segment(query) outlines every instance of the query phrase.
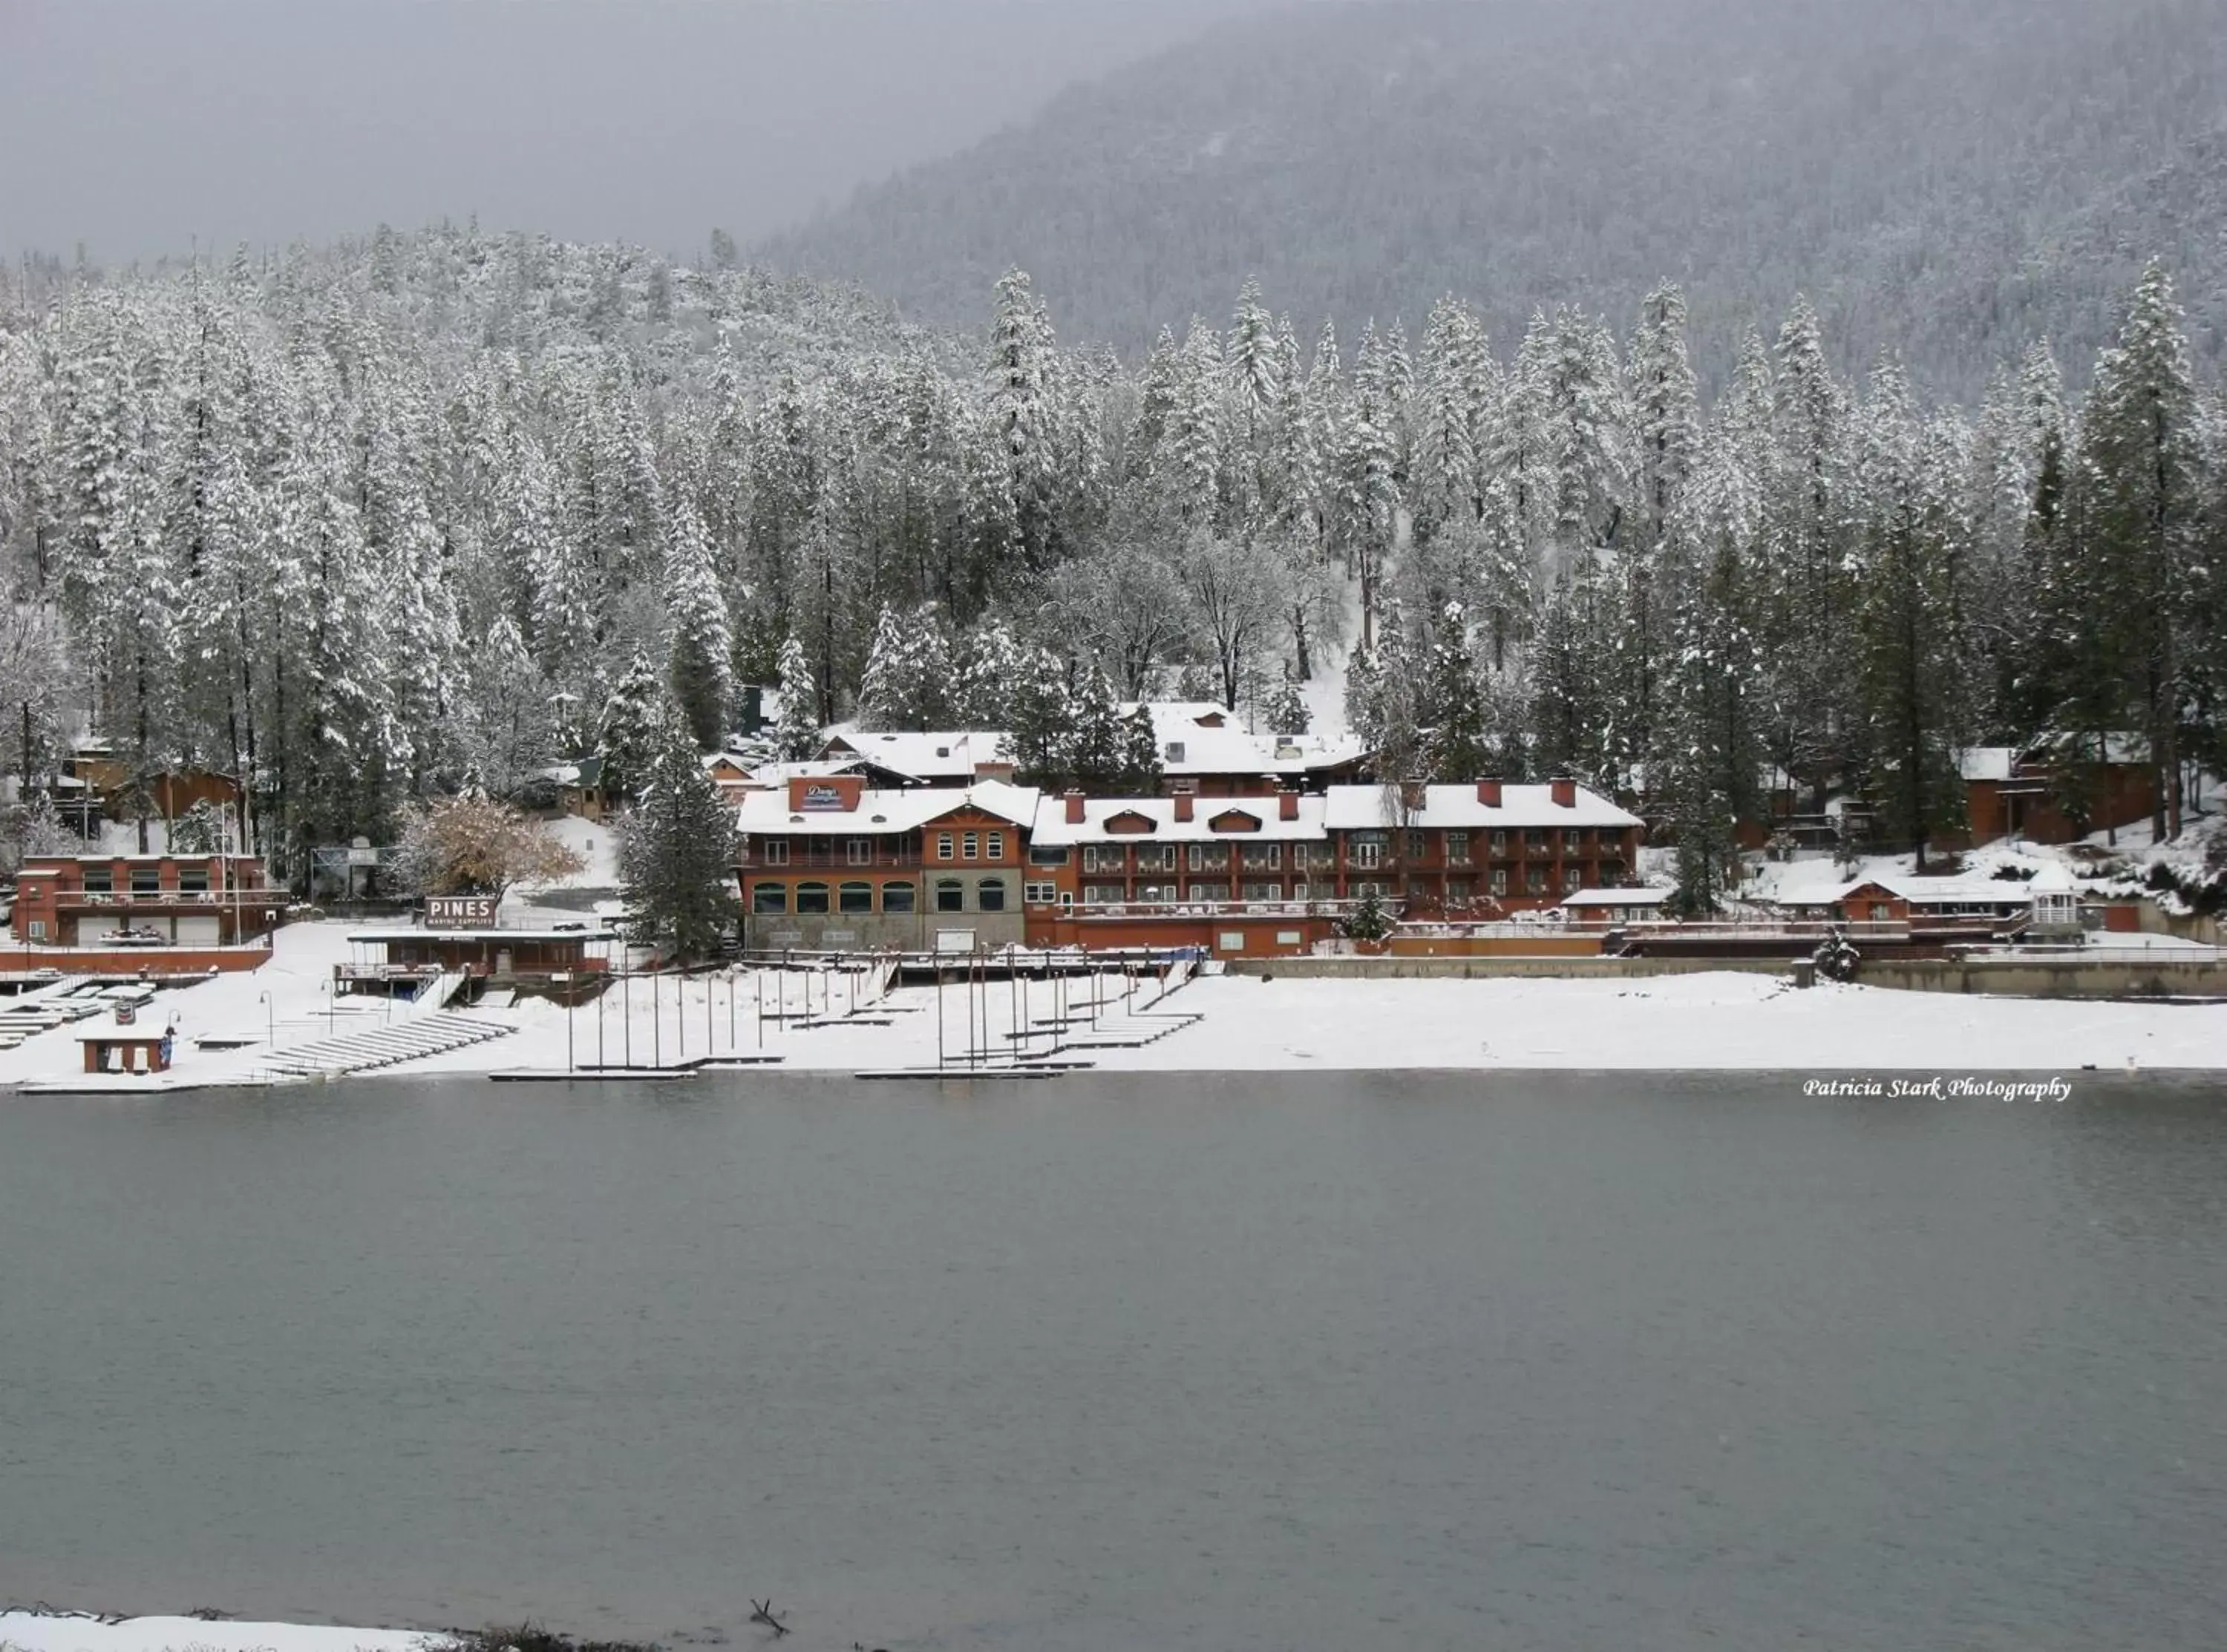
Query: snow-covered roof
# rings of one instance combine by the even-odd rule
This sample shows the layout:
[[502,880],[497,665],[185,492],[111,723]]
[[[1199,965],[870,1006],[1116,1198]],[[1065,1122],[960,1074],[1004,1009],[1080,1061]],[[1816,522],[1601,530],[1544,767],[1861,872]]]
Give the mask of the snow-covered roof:
[[1582,908],[1618,906],[1657,906],[1668,901],[1675,891],[1666,888],[1645,887],[1617,889],[1610,888],[1580,890],[1566,897],[1560,904],[1566,908]]
[[1986,746],[1964,749],[1956,755],[1961,778],[1966,781],[2010,781],[2020,755],[2017,748],[2004,746]]
[[1881,889],[1917,906],[2022,903],[2039,893],[2071,893],[2076,887],[2069,873],[2059,864],[2039,863],[2032,879],[1998,878],[1990,875],[1968,873],[1945,877],[1922,877],[1899,872],[1871,872],[1851,880],[1836,877],[1829,882],[1809,882],[1789,887],[1783,883],[1771,902],[1780,906],[1821,907],[1837,904],[1852,894],[1868,886]]
[[1482,802],[1476,783],[1426,785],[1420,808],[1401,808],[1399,790],[1375,784],[1329,787],[1327,825],[1333,830],[1413,828],[1433,829],[1515,829],[1589,827],[1619,829],[1641,826],[1639,819],[1582,785],[1574,788],[1574,803],[1567,807],[1554,803],[1549,784],[1503,784],[1498,807]]
[[[1047,795],[1038,806],[1031,840],[1036,845],[1055,846],[1113,841],[1175,842],[1325,839],[1325,800],[1319,796],[1298,796],[1296,819],[1283,820],[1278,798],[1194,799],[1191,820],[1177,819],[1178,800],[1168,798],[1083,800],[1084,820],[1075,823],[1066,819],[1066,799]],[[1150,830],[1111,830],[1112,823],[1124,817],[1140,818],[1151,823]],[[1251,825],[1232,824],[1233,815],[1249,820]]]
[[1023,826],[1037,818],[1041,794],[1037,789],[987,779],[967,787],[862,789],[856,809],[791,811],[785,787],[745,794],[737,806],[737,828],[745,834],[790,836],[801,832],[814,834],[865,836],[897,834],[913,831],[959,809],[969,807]]
[[[1236,713],[1213,702],[1142,702],[1152,721],[1164,774],[1177,778],[1203,775],[1302,775],[1310,770],[1351,762],[1368,755],[1364,743],[1349,736],[1295,735],[1249,731]],[[1123,704],[1122,715],[1133,715],[1139,702]]]
[[987,767],[1011,767],[1010,736],[999,731],[863,731],[846,725],[830,730],[822,759],[839,758],[848,752],[892,772],[924,781],[970,781]]
[[[780,789],[792,778],[820,778],[854,772],[861,765],[858,758],[832,758],[786,762],[769,762],[746,767],[750,788]],[[707,766],[714,760],[706,758]]]

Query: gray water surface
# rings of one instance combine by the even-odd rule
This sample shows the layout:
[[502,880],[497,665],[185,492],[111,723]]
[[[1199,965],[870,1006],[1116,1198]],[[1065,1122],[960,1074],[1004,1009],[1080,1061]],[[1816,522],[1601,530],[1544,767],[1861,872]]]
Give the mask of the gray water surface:
[[142,1102],[0,1096],[0,1599],[363,1623],[470,1623],[531,1616],[576,1632],[756,1643],[749,1597],[794,1611],[787,1649],[2212,1649],[2227,1642],[2227,1093],[2211,1080],[2091,1081],[2062,1104],[1805,1100],[1795,1077],[1324,1075],[1114,1077],[953,1091],[756,1075],[637,1088],[389,1081]]

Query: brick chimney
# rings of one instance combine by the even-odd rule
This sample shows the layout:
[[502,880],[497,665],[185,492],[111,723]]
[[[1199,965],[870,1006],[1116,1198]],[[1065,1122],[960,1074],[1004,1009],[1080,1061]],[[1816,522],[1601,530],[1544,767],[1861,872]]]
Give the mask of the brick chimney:
[[1086,817],[1084,793],[1072,789],[1064,794],[1065,821],[1071,826],[1083,824]]
[[1299,813],[1299,799],[1298,792],[1285,788],[1278,793],[1278,817],[1280,820],[1292,821],[1298,820]]
[[1194,817],[1194,796],[1188,793],[1178,793],[1174,795],[1174,820],[1177,822],[1190,822]]
[[1420,811],[1426,805],[1426,793],[1424,782],[1413,781],[1401,781],[1401,788],[1403,807],[1408,811]]
[[1553,803],[1557,807],[1567,808],[1576,807],[1576,782],[1572,777],[1559,776],[1551,780],[1550,791]]
[[1485,807],[1496,808],[1503,806],[1503,781],[1497,776],[1479,779],[1477,782],[1477,794],[1478,802]]

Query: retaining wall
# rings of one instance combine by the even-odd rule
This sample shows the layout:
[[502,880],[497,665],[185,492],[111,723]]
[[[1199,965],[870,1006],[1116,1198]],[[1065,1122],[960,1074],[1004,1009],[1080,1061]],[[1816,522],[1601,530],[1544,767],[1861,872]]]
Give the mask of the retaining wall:
[[1592,956],[1467,957],[1421,957],[1393,955],[1291,958],[1274,960],[1231,960],[1226,965],[1228,973],[1289,979],[1360,979],[1520,978],[1630,979],[1694,973],[1727,972],[1782,975],[1791,973],[1793,960],[1634,959]]
[[1859,965],[1858,979],[1863,985],[1906,990],[2082,999],[2185,997],[2227,997],[2227,962],[2096,961],[2031,960],[1905,960],[1866,959]]

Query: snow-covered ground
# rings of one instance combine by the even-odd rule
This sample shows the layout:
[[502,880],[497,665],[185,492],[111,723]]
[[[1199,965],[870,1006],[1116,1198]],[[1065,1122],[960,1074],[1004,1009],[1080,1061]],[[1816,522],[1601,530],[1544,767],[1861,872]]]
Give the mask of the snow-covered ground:
[[[1799,992],[1773,976],[1719,972],[1637,979],[1304,979],[1206,975],[1157,1005],[1152,980],[1094,978],[897,988],[878,999],[858,974],[737,970],[683,980],[638,978],[573,1011],[538,999],[468,1012],[514,1034],[379,1071],[373,1077],[679,1063],[705,1056],[776,1056],[788,1068],[849,1071],[1004,1059],[1016,1046],[1046,1054],[1056,1036],[1043,1024],[1064,1006],[1081,1034],[1094,995],[1101,1022],[1158,1011],[1201,1017],[1146,1044],[1070,1051],[1108,1070],[1474,1068],[2033,1069],[2227,1067],[2227,1005],[2065,1002],[1826,985]],[[377,1001],[334,1007],[322,985],[347,949],[341,924],[297,924],[281,932],[273,960],[262,970],[164,991],[142,1016],[178,1026],[175,1086],[238,1082],[261,1065],[267,1028],[281,1051],[379,1022],[386,1011]],[[73,1076],[81,1065],[73,1027],[63,1026],[0,1055],[0,1084]],[[191,1041],[206,1033],[253,1040],[246,1049],[203,1053]],[[858,1018],[813,1028],[799,1023],[852,1010]]]
[[412,1652],[429,1644],[429,1637],[417,1631],[205,1620],[194,1617],[144,1617],[110,1622],[96,1617],[0,1611],[0,1648],[14,1652]]

